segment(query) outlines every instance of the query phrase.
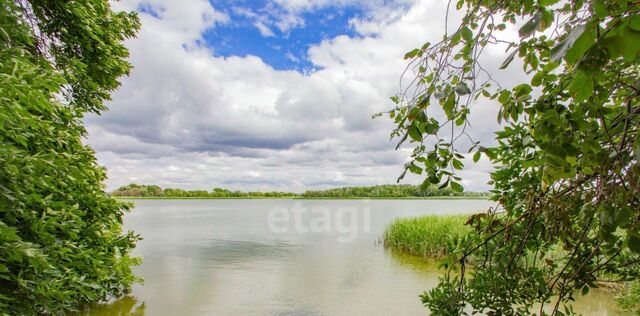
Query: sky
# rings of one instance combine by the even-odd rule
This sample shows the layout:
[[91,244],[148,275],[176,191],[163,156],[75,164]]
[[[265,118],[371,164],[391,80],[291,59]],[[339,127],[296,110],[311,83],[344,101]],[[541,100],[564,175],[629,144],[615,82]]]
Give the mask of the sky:
[[[89,132],[86,143],[96,150],[99,163],[107,168],[109,191],[131,182],[189,189],[210,189],[220,187],[238,190],[300,191],[335,187],[395,183],[411,153],[411,144],[395,150],[396,140],[390,140],[392,121],[385,118],[371,119],[372,114],[391,109],[389,97],[399,92],[400,76],[408,63],[402,57],[409,50],[440,38],[444,31],[445,2],[436,0],[261,0],[213,1],[199,0],[124,0],[111,3],[115,10],[137,11],[143,24],[138,36],[126,42],[134,68],[108,103],[109,111],[84,119]],[[472,134],[489,143],[497,126],[495,104],[476,104],[471,117]],[[483,159],[475,165],[468,160],[462,173],[464,188],[472,191],[487,190],[491,165]],[[504,58],[504,51],[488,51],[488,64],[499,65]],[[409,175],[402,183],[419,183],[423,178]],[[496,77],[509,81],[513,76],[507,72]]]

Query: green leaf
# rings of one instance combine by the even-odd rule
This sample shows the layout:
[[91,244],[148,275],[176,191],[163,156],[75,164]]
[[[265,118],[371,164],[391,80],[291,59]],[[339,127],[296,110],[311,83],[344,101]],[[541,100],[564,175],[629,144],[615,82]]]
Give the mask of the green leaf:
[[461,29],[461,35],[464,40],[468,42],[470,42],[473,38],[473,32],[466,26]]
[[450,185],[452,190],[456,192],[463,192],[464,190],[463,186],[456,182],[452,181],[450,181]]
[[421,51],[421,50],[416,48],[409,52],[405,54],[404,58],[405,60],[408,59],[415,58]]
[[608,15],[608,11],[606,7],[606,5],[603,0],[594,0],[593,3],[592,7],[595,14],[599,19],[605,19]]
[[412,173],[420,175],[422,173],[422,169],[414,164],[411,164],[409,167],[409,169]]
[[537,31],[543,31],[550,27],[553,24],[554,20],[554,14],[552,10],[541,10],[543,16],[542,21]]
[[525,38],[530,36],[533,35],[540,25],[543,19],[542,12],[538,12],[534,14],[532,18],[528,21],[519,29],[518,33],[521,38]]
[[542,84],[542,80],[545,75],[545,73],[543,72],[538,72],[532,77],[531,81],[531,85],[535,87],[539,86]]
[[452,92],[443,104],[443,109],[445,112],[445,113],[449,119],[452,118],[453,114],[453,110],[455,106],[455,96]]
[[451,37],[450,41],[453,46],[457,45],[460,41],[461,37],[461,32],[459,31],[457,32],[455,32]]
[[640,31],[640,15],[635,15],[631,17],[629,22],[629,26],[632,30],[639,31]]
[[415,141],[422,141],[422,135],[417,127],[413,124],[412,124],[408,127],[407,132],[408,130],[408,135]]
[[582,288],[581,293],[583,296],[588,294],[590,289],[588,285],[584,285]]
[[622,26],[617,35],[607,38],[604,42],[612,58],[620,57],[621,56],[627,61],[632,61],[638,58],[638,54],[640,51],[640,32],[634,30],[627,26]]
[[629,231],[628,234],[627,240],[627,244],[630,250],[636,253],[640,253],[640,234],[638,234],[638,232]]
[[521,84],[513,88],[514,93],[516,98],[521,97],[521,96],[530,94],[532,91],[532,89],[530,85],[526,84]]
[[437,133],[439,129],[439,125],[437,121],[433,122],[430,122],[426,124],[424,129],[426,134],[433,135]]
[[474,163],[478,162],[481,157],[481,153],[482,152],[478,151],[474,153],[473,157],[473,161]]
[[419,101],[416,105],[418,108],[423,109],[429,105],[430,99],[430,95],[426,96],[422,96],[419,100]]
[[457,93],[460,95],[466,95],[471,93],[471,91],[467,84],[463,82],[461,82],[456,85],[454,89],[456,93]]
[[510,100],[511,95],[509,91],[507,90],[502,90],[499,95],[498,97],[498,101],[502,104],[504,105],[505,104]]
[[594,27],[588,27],[576,40],[572,46],[567,51],[565,56],[565,60],[570,64],[574,64],[579,61],[586,52],[595,44],[596,40],[596,33]]
[[17,135],[14,139],[14,141],[21,145],[23,146],[21,147],[28,147],[28,142],[27,138],[22,135]]
[[463,163],[460,160],[454,159],[453,158],[452,163],[453,167],[458,170],[462,170],[464,167]]
[[510,53],[505,60],[501,65],[499,69],[504,69],[513,61],[515,57],[518,52],[518,49],[516,49]]
[[569,91],[576,102],[580,102],[585,100],[590,97],[593,93],[593,80],[583,71],[579,70],[575,72],[574,77],[569,86]]
[[403,143],[405,142],[408,137],[408,133],[409,132],[405,133],[401,139],[397,144],[395,149],[398,150]]
[[566,54],[569,49],[573,46],[575,42],[586,29],[586,25],[582,24],[577,26],[573,28],[566,38],[553,48],[551,49],[551,53],[550,60],[556,62],[560,61]]
[[540,4],[543,6],[550,6],[555,4],[559,2],[561,0],[540,0]]

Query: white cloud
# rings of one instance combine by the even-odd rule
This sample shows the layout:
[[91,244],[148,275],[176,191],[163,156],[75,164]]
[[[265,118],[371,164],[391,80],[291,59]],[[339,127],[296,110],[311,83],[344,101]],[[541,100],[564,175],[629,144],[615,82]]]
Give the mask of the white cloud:
[[264,37],[274,37],[275,35],[272,30],[268,27],[262,22],[256,21],[254,24],[255,27],[259,30],[260,34]]
[[229,23],[229,17],[225,13],[215,10],[209,2],[205,0],[185,0],[181,1],[167,0],[134,0],[132,1],[116,1],[111,3],[115,10],[124,10],[131,11],[141,7],[151,8],[158,16],[157,18],[147,14],[142,15],[145,28],[153,28],[157,30],[167,30],[174,36],[180,37],[183,42],[189,42],[199,38],[202,30],[212,27],[216,24]]
[[[356,37],[339,36],[314,45],[308,50],[308,58],[319,70],[307,74],[275,70],[256,56],[217,58],[202,42],[201,33],[219,23],[229,23],[229,18],[205,1],[194,0],[184,1],[158,0],[150,4],[160,12],[158,17],[142,13],[142,28],[137,39],[127,42],[135,68],[129,78],[123,79],[123,86],[114,95],[108,112],[86,120],[90,133],[88,141],[98,152],[99,161],[108,168],[110,189],[133,181],[191,188],[227,187],[237,189],[280,190],[300,190],[346,185],[394,183],[409,153],[408,149],[394,152],[395,142],[388,142],[392,125],[389,119],[370,120],[372,114],[390,108],[388,97],[398,92],[399,76],[407,63],[401,58],[406,51],[427,41],[440,38],[443,28],[444,8],[442,2],[430,1],[415,2],[410,8],[384,5],[369,10],[371,16],[352,20],[351,24],[360,36]],[[495,124],[495,106],[477,105],[472,123],[489,139]],[[465,172],[467,188],[473,190],[485,189],[489,167],[486,162]],[[327,5],[325,1],[300,1],[279,2],[292,13]],[[130,10],[150,1],[124,0],[115,4],[117,8]],[[421,177],[411,176],[406,180],[415,184]],[[264,24],[264,37],[274,33]],[[252,11],[242,11],[250,18]],[[296,23],[280,28],[285,30]]]
[[274,23],[282,33],[288,33],[292,29],[299,27],[303,27],[305,25],[305,21],[303,17],[298,14],[289,12],[282,13],[274,13],[275,19]]
[[300,61],[301,60],[290,52],[287,52],[285,55],[286,58],[290,61],[294,63],[299,63]]

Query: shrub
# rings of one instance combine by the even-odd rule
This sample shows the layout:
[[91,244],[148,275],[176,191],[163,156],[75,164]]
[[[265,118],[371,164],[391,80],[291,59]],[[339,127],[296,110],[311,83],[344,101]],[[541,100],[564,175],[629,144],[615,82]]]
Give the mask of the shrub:
[[61,314],[87,303],[126,293],[135,279],[129,267],[138,261],[128,255],[138,237],[130,233],[121,233],[122,216],[127,206],[106,194],[102,182],[105,178],[105,170],[97,164],[93,151],[81,142],[86,133],[82,123],[82,116],[88,112],[97,113],[105,108],[103,103],[119,84],[116,78],[127,73],[130,67],[126,61],[127,51],[120,43],[124,38],[132,36],[138,24],[134,14],[111,12],[108,1],[98,0],[68,1],[18,1],[0,0],[0,164],[0,315]]

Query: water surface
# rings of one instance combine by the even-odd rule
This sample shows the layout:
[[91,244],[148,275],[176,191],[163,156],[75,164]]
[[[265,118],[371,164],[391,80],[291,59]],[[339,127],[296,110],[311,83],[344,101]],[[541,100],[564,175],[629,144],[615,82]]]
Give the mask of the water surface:
[[[486,210],[493,203],[485,200],[185,200],[137,200],[135,209],[125,217],[125,226],[143,236],[134,253],[144,259],[143,265],[135,268],[135,273],[145,279],[144,285],[135,285],[130,297],[93,308],[88,314],[93,315],[421,315],[428,314],[417,297],[420,293],[436,285],[438,273],[433,266],[411,257],[394,255],[386,252],[379,240],[384,229],[394,218],[430,214],[451,214]],[[581,300],[575,308],[586,315],[618,315],[611,298],[595,290],[588,300]]]

